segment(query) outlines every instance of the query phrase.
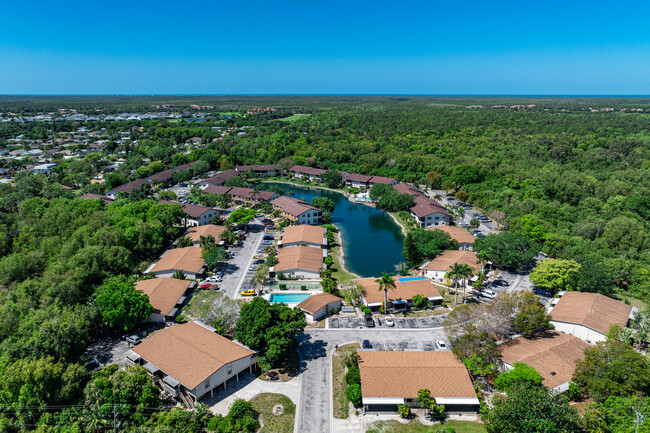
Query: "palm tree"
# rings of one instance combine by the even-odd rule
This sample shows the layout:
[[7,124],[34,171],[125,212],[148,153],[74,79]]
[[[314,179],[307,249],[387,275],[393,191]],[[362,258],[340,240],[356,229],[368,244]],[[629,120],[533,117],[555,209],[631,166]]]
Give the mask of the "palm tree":
[[375,282],[379,283],[379,291],[383,290],[385,295],[384,308],[384,315],[387,311],[387,295],[388,289],[394,290],[396,287],[395,281],[392,275],[385,272],[383,272],[381,277],[375,280]]
[[458,263],[454,263],[454,264],[450,266],[450,270],[445,274],[445,278],[453,280],[454,283],[455,295],[454,303],[457,304],[457,283],[458,279],[462,278],[464,270]]
[[463,279],[463,303],[465,303],[466,293],[467,279],[471,279],[473,276],[473,270],[466,264],[462,264],[460,265],[461,269],[461,276]]

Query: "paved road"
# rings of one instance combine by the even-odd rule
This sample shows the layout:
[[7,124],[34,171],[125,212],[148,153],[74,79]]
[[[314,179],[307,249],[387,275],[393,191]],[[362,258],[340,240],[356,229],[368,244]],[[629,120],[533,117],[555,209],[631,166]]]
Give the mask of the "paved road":
[[[438,201],[443,205],[451,204],[455,205],[459,203],[454,200],[455,199],[448,198],[446,192],[439,190],[427,190],[427,194],[430,198],[434,198],[435,195],[440,195],[442,198]],[[481,222],[478,229],[485,235],[492,233],[496,227],[491,221],[486,223]],[[462,218],[462,222],[469,224],[470,220],[477,214],[474,210],[467,210],[466,208],[464,217]],[[456,219],[457,224],[461,222],[461,219],[457,218]]]
[[301,357],[301,397],[299,401],[295,432],[303,433],[329,433],[331,429],[332,408],[331,403],[331,374],[329,356],[337,345],[355,342],[360,343],[367,338],[373,346],[380,350],[431,350],[436,339],[441,339],[449,343],[442,329],[411,329],[407,330],[393,329],[389,330],[367,329],[360,330],[356,329],[331,331],[327,330],[309,329],[298,337],[300,343],[299,350]]
[[239,248],[232,247],[230,250],[234,253],[234,258],[230,260],[225,267],[223,280],[220,284],[220,288],[230,297],[234,299],[241,297],[240,292],[242,287],[249,287],[251,279],[253,275],[253,271],[249,271],[250,266],[263,238],[264,232],[263,226],[258,221],[254,220],[249,226],[249,232],[246,238],[243,242],[243,246]]

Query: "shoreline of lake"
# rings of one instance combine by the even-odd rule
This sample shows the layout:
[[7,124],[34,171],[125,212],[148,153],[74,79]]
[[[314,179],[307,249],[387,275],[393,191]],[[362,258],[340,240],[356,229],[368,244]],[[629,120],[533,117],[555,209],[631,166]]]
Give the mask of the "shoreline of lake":
[[[349,202],[363,205],[377,209],[376,207],[364,201],[356,201],[350,200],[349,196],[343,191],[321,186],[311,185],[304,185],[288,181],[282,181],[272,180],[263,180],[262,183],[279,183],[298,186],[312,188],[321,189],[338,193],[344,196]],[[392,212],[384,211],[383,212],[389,215],[393,220],[401,229],[402,234],[406,237],[407,233],[406,227],[394,216]],[[353,273],[348,271],[348,273],[353,274]]]
[[349,270],[346,266],[345,255],[342,238],[342,234],[339,228],[337,227],[338,232],[336,234],[337,241],[339,249],[338,261],[342,271],[346,273],[351,275],[356,278],[361,278],[361,276]]

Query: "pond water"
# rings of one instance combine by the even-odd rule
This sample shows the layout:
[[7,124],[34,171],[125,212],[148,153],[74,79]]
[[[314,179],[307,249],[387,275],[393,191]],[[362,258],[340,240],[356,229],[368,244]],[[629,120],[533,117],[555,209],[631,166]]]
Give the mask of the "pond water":
[[341,193],[322,189],[281,183],[268,183],[268,185],[275,185],[292,194],[294,198],[310,202],[312,198],[319,196],[331,198],[335,205],[335,209],[332,215],[332,221],[341,232],[343,244],[346,266],[350,271],[364,277],[371,277],[380,276],[383,271],[395,273],[395,266],[405,260],[402,254],[403,238],[400,228],[390,216],[384,212],[359,203],[352,203]]

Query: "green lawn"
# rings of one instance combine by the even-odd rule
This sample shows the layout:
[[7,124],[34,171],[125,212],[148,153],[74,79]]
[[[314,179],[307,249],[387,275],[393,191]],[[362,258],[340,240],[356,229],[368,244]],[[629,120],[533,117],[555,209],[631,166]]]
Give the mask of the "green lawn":
[[347,367],[345,363],[345,355],[350,352],[355,351],[361,346],[357,343],[353,343],[339,347],[332,356],[332,373],[333,395],[333,413],[335,418],[340,419],[347,419],[349,416],[349,401],[345,393],[347,386],[345,379],[345,375],[347,371]]
[[[289,398],[281,394],[276,394],[266,393],[258,395],[251,400],[254,408],[259,414],[260,423],[264,426],[257,433],[292,433],[294,429],[295,405]],[[283,411],[281,415],[275,415],[272,410],[277,403],[283,405]]]
[[[421,424],[418,420],[413,420],[406,424],[403,424],[397,421],[378,421],[373,423],[367,431],[366,433],[430,433],[432,430],[432,426],[428,426]],[[465,421],[448,421],[443,425],[455,429],[456,433],[485,433],[486,430],[483,424]]]
[[278,119],[279,121],[286,122],[293,122],[301,118],[305,118],[311,116],[311,114],[301,113],[297,113],[287,118]]

